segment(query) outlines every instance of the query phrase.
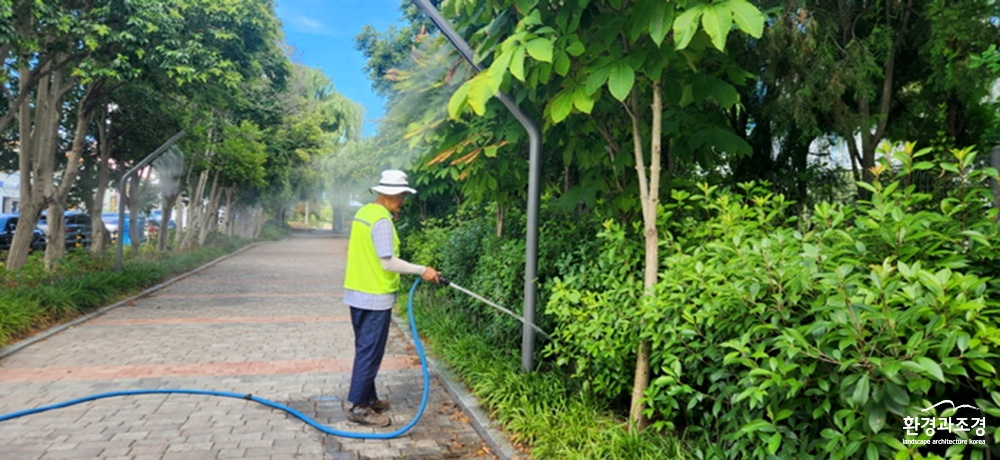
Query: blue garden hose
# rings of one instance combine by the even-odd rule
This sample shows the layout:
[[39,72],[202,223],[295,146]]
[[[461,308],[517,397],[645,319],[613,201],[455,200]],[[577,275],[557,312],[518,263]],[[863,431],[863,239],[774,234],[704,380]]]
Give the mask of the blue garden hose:
[[418,334],[414,318],[413,305],[414,291],[421,281],[419,277],[410,288],[407,306],[409,322],[415,346],[421,365],[423,377],[423,390],[420,405],[414,418],[406,425],[395,431],[387,433],[363,433],[335,430],[319,423],[291,407],[250,394],[243,394],[230,392],[188,389],[166,389],[132,390],[102,393],[32,409],[0,415],[0,422],[6,421],[24,416],[66,407],[95,400],[114,397],[155,394],[184,394],[216,396],[253,401],[272,408],[284,411],[320,431],[326,434],[342,437],[358,439],[391,439],[402,435],[412,428],[420,419],[428,403],[430,384],[430,377],[425,353]]

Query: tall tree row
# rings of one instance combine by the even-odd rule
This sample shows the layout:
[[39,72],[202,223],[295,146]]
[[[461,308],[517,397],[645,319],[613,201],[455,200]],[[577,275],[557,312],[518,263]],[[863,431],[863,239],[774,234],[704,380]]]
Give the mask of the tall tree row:
[[[188,224],[178,229],[175,244],[180,248],[204,242],[210,232],[258,228],[267,214],[274,215],[288,204],[293,175],[310,169],[292,153],[304,149],[325,150],[336,146],[292,136],[293,126],[305,124],[334,138],[355,130],[361,123],[350,103],[335,107],[288,106],[281,103],[288,90],[293,70],[286,53],[272,0],[118,0],[37,2],[29,0],[4,0],[0,2],[0,86],[4,97],[0,101],[0,149],[5,160],[16,157],[21,179],[20,223],[5,265],[13,271],[26,262],[31,230],[46,211],[50,235],[62,235],[62,212],[68,207],[84,206],[92,216],[97,233],[94,251],[103,250],[106,239],[99,219],[107,189],[116,187],[121,175],[182,129],[186,134],[177,145],[183,154],[169,180],[176,186],[150,194],[163,197],[162,204],[130,200],[133,229],[140,209],[162,206],[168,218],[173,209],[187,205]],[[63,254],[63,245],[48,244],[45,264],[51,268]],[[153,176],[144,170],[145,183],[126,184],[127,195],[140,192]],[[157,245],[166,248],[166,231]],[[254,222],[239,222],[241,212]],[[227,210],[225,220],[216,219],[222,209]],[[50,237],[50,243],[61,242],[59,237]]]

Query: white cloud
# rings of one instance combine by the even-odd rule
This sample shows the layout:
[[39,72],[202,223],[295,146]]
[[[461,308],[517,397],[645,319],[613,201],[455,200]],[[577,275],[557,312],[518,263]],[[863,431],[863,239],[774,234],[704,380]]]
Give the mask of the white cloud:
[[303,33],[320,34],[324,31],[324,27],[322,23],[315,19],[300,15],[294,15],[288,18],[289,25],[298,31]]

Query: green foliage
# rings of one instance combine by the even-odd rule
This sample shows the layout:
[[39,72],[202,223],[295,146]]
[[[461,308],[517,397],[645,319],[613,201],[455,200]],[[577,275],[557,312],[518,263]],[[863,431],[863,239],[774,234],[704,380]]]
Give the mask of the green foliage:
[[291,227],[286,223],[277,221],[272,219],[266,222],[263,227],[260,234],[259,239],[267,241],[277,241],[288,237],[291,232]]
[[[418,227],[400,226],[404,257],[417,263],[433,266],[447,278],[499,304],[516,312],[523,306],[525,253],[523,237],[526,222],[523,214],[518,210],[507,211],[503,223],[506,233],[501,237],[496,236],[495,207],[479,210],[470,207],[452,218],[426,220]],[[557,206],[547,205],[540,211],[546,223],[540,230],[538,254],[538,282],[541,287],[536,304],[536,320],[542,329],[551,330],[550,319],[542,312],[547,301],[547,285],[593,250],[593,243],[587,235],[598,218],[562,211]],[[455,294],[475,320],[470,324],[488,332],[494,344],[505,349],[519,348],[521,323],[490,307],[471,300],[462,294]]]
[[38,303],[25,300],[24,295],[19,291],[11,289],[0,290],[0,344],[8,344],[18,336],[31,328],[39,318],[43,316],[43,310]]
[[[631,319],[639,313],[639,296],[635,294],[643,290],[642,270],[643,248],[637,238],[627,238],[624,229],[610,221],[604,223],[604,230],[598,234],[601,244],[600,254],[593,260],[586,260],[586,253],[579,251],[580,257],[571,258],[551,287],[552,292],[545,311],[553,316],[559,325],[555,342],[546,348],[546,354],[553,357],[556,365],[564,366],[572,362],[572,376],[582,379],[584,387],[598,396],[611,400],[628,393],[632,384],[631,371],[635,363],[635,337],[639,330]],[[575,288],[587,285],[587,290]]]
[[421,332],[429,337],[427,346],[437,355],[442,356],[449,367],[480,399],[481,404],[511,437],[515,443],[529,447],[534,458],[607,459],[688,459],[687,450],[677,439],[649,432],[638,434],[630,432],[625,424],[593,399],[575,389],[573,383],[555,373],[524,373],[520,371],[518,357],[492,345],[489,332],[469,326],[472,313],[438,291],[433,295],[425,288],[419,291],[415,304],[417,321]]
[[[997,172],[975,168],[975,154],[968,150],[952,150],[952,162],[932,163],[921,159],[930,152],[909,146],[886,154],[870,186],[871,199],[854,205],[817,204],[803,221],[787,215],[791,202],[749,183],[732,192],[703,185],[698,193],[675,192],[661,226],[665,243],[655,298],[629,305],[620,282],[631,282],[633,299],[642,291],[631,275],[613,273],[614,261],[629,267],[636,250],[617,225],[608,224],[602,234],[604,267],[589,273],[579,271],[556,285],[547,309],[561,319],[556,342],[547,349],[560,364],[573,364],[576,376],[606,399],[628,388],[624,380],[636,335],[651,342],[653,381],[645,395],[654,430],[683,430],[699,447],[699,455],[717,458],[805,458],[906,457],[917,452],[916,446],[904,445],[903,418],[927,414],[919,411],[943,399],[978,406],[992,417],[1000,416],[998,299],[995,210],[991,210],[986,180]],[[945,199],[937,201],[911,183],[912,174],[925,169],[940,171],[951,186]],[[982,446],[951,446],[950,455],[983,456]],[[988,424],[988,443],[1000,439],[996,425]],[[891,177],[890,159],[901,168]]]

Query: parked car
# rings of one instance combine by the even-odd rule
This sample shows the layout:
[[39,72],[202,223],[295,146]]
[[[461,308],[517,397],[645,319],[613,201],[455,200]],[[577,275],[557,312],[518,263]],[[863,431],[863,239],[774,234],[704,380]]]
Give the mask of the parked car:
[[[19,217],[15,214],[0,214],[0,251],[6,251],[10,249],[18,223]],[[29,248],[30,251],[40,250],[44,250],[46,245],[45,233],[37,227],[34,230],[33,238]]]
[[[64,226],[65,224],[64,239],[67,248],[80,247],[89,247],[92,242],[92,235],[93,231],[92,222],[90,216],[81,211],[72,210],[64,212]],[[38,222],[38,227],[44,231],[48,241],[54,241],[52,236],[48,230],[47,212],[44,211]]]
[[[109,233],[113,243],[117,240],[119,228],[121,227],[128,229],[130,218],[130,213],[125,212],[125,225],[119,225],[119,212],[106,212],[102,214],[101,219]],[[139,234],[139,239],[140,243],[146,243],[146,237],[145,231],[146,225],[146,219],[143,213],[140,213],[138,218],[137,227],[141,230]],[[131,244],[130,236],[125,238],[125,244]]]

